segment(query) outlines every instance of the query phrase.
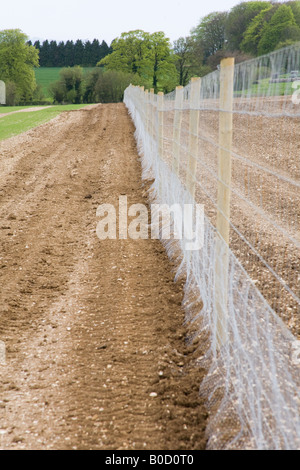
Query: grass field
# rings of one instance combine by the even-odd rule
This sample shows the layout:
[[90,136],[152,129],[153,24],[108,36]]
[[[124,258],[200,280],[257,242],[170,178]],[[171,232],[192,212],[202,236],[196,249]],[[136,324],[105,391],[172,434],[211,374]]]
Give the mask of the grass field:
[[251,95],[256,96],[277,96],[292,95],[294,90],[293,87],[292,82],[274,83],[270,83],[269,78],[260,80],[258,84],[253,84],[251,88]]
[[[59,79],[59,75],[62,68],[56,67],[41,67],[36,69],[35,70],[35,74],[37,83],[41,85],[42,87],[43,92],[46,98],[50,98],[49,89],[49,85]],[[85,74],[86,73],[90,71],[93,70],[93,67],[88,67],[83,69]]]
[[[64,106],[54,106],[36,111],[32,111],[9,114],[6,116],[0,117],[0,140],[3,140],[15,136],[44,123],[52,119],[62,112],[79,109],[87,105],[66,105]],[[11,112],[25,109],[27,107],[0,107],[0,112]]]
[[35,106],[31,106],[30,105],[26,106],[0,106],[0,116],[2,113],[6,113],[5,114],[17,111],[24,110],[29,108],[33,108]]

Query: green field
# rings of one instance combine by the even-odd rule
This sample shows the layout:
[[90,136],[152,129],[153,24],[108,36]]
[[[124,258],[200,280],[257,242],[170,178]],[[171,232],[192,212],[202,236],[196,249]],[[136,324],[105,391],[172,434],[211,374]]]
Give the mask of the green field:
[[0,104],[0,114],[5,113],[5,114],[21,110],[31,108],[35,107],[30,105],[26,106],[1,106]]
[[[62,69],[63,68],[55,67],[42,67],[35,69],[35,74],[37,83],[41,85],[45,98],[50,98],[49,89],[49,85],[59,79],[59,74]],[[86,73],[90,71],[93,70],[93,67],[87,67],[83,69],[85,74]]]
[[[274,83],[269,83],[271,79],[267,78],[268,79],[263,79],[259,81],[259,83],[252,85],[250,90],[244,90],[243,92],[246,96],[250,91],[251,96],[255,97],[256,96],[287,96],[292,95],[294,91],[292,82]],[[242,92],[237,92],[236,91],[236,95],[242,94]],[[284,76],[281,77],[284,78]]]
[[[70,111],[79,109],[87,105],[66,105],[64,106],[52,106],[48,108],[37,111],[26,112],[11,114],[7,116],[0,117],[0,140],[3,140],[13,136],[15,136],[40,125],[52,119],[62,112],[65,111]],[[20,110],[26,107],[14,107],[12,108],[0,107],[0,114],[6,112],[7,108],[10,112]]]

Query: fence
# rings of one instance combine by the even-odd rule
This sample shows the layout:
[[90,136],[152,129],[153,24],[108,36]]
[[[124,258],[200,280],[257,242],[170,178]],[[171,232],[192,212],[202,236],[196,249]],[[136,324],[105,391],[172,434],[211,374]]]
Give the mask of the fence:
[[124,101],[136,126],[136,136],[143,166],[143,177],[154,181],[149,193],[154,202],[168,204],[200,203],[205,205],[204,243],[203,250],[188,252],[182,242],[168,241],[166,245],[169,255],[178,261],[178,275],[184,273],[186,277],[185,304],[187,319],[196,335],[201,337],[203,354],[199,358],[199,364],[207,369],[207,375],[199,390],[206,397],[210,413],[208,429],[208,449],[296,449],[300,447],[300,387],[299,248],[300,168],[299,161],[300,109],[298,73],[300,66],[300,46],[296,45],[235,66],[233,59],[223,59],[220,70],[199,79],[192,79],[190,84],[167,95],[132,86],[125,91]]

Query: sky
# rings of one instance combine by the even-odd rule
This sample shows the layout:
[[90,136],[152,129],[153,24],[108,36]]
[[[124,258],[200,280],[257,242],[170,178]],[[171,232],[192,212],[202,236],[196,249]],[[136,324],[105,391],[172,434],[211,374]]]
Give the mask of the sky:
[[46,1],[38,0],[0,0],[0,30],[7,29],[21,29],[33,41],[46,39],[59,41],[74,40],[80,39],[87,40],[99,39],[100,41],[104,40],[109,44],[123,32],[140,29],[150,33],[162,30],[172,42],[180,37],[189,35],[191,29],[197,25],[202,17],[214,11],[227,11],[240,2],[240,0],[153,0],[146,2],[139,0],[50,0]]

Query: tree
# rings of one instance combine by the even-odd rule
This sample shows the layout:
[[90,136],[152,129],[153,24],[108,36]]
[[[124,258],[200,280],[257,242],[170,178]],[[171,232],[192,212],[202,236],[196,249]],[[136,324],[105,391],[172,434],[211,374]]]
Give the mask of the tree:
[[252,19],[256,17],[261,11],[269,8],[272,4],[268,1],[250,1],[240,3],[231,9],[228,15],[226,22],[225,29],[225,33],[227,42],[227,46],[229,50],[240,50],[240,45],[243,40],[245,31],[246,31]]
[[173,49],[175,54],[175,65],[178,73],[178,77],[179,85],[186,86],[189,80],[190,76],[190,71],[192,48],[192,40],[188,37],[185,38],[181,36],[178,40],[174,41]]
[[300,28],[300,1],[289,1],[285,3],[287,4],[286,5],[291,7],[291,8],[293,12],[296,23]]
[[15,83],[9,81],[7,82],[6,83],[6,104],[9,106],[14,106],[18,103],[16,101],[17,97],[17,88],[15,84]]
[[261,39],[264,27],[266,23],[272,17],[274,10],[271,4],[269,7],[263,10],[256,16],[252,19],[249,25],[244,34],[244,38],[240,45],[241,50],[247,53],[251,53],[255,56],[258,55],[258,46]]
[[40,66],[47,67],[71,67],[75,65],[88,66],[96,66],[97,62],[111,52],[111,50],[105,41],[102,41],[101,46],[97,39],[94,39],[92,43],[88,41],[85,42],[79,39],[74,42],[72,41],[62,42],[51,41],[45,40],[41,45],[40,41],[35,41],[34,46],[39,50],[40,56]]
[[157,91],[158,89],[167,90],[176,85],[176,69],[174,63],[174,56],[169,41],[165,36],[163,32],[159,32],[151,34],[140,30],[136,30],[121,34],[120,38],[115,39],[112,44],[113,52],[100,61],[97,65],[101,66],[105,66],[107,70],[115,70],[138,75],[152,87]]
[[111,70],[104,72],[100,69],[99,76],[94,88],[94,96],[96,102],[108,103],[112,103],[119,102],[123,101],[124,93],[125,89],[131,84],[139,84],[140,78],[136,75],[127,73],[121,71]]
[[94,66],[96,65],[99,60],[101,60],[101,55],[100,50],[101,52],[99,40],[98,39],[94,39],[91,46],[91,65]]
[[85,103],[95,103],[98,101],[98,97],[95,88],[98,81],[101,75],[103,74],[103,70],[99,68],[95,68],[89,72],[86,77],[85,89],[84,98],[83,98]]
[[15,103],[27,103],[31,101],[36,87],[34,68],[39,66],[39,57],[37,49],[33,46],[27,44],[28,38],[20,29],[12,29],[0,31],[0,73],[1,79],[14,84],[15,94]]
[[66,103],[79,104],[83,102],[83,98],[85,90],[84,84],[83,69],[79,66],[72,67],[74,68],[69,67],[65,68],[60,71],[60,79],[52,84],[50,86],[50,92],[52,95],[55,102],[60,103],[64,102]]
[[95,62],[97,62],[112,52],[112,50],[104,40],[103,40],[100,46],[100,58]]
[[85,42],[84,49],[83,62],[83,66],[90,66],[92,62],[92,45],[90,41],[89,40]]
[[211,69],[209,65],[203,64],[204,53],[203,48],[200,41],[194,40],[191,36],[184,38],[182,37],[174,42],[175,65],[177,70],[179,85],[186,86],[192,77],[201,77],[211,72]]
[[300,28],[297,26],[293,12],[290,6],[283,4],[279,6],[279,7],[273,15],[269,22],[265,24],[263,29],[261,38],[258,45],[258,55],[266,54],[274,50],[279,42],[289,40],[291,35],[293,39],[297,37],[300,39]]
[[47,40],[45,40],[42,45],[41,47],[40,54],[40,66],[45,67],[46,67],[50,66],[51,62],[50,53],[50,48],[49,41]]
[[214,12],[202,18],[200,22],[197,27],[192,30],[192,36],[195,42],[198,42],[201,46],[203,50],[204,58],[204,63],[212,55],[223,48],[225,44],[225,27],[228,13],[224,12]]
[[36,40],[34,44],[33,44],[35,48],[39,51],[40,51],[41,47],[40,41],[38,39],[37,42]]
[[130,31],[130,32],[121,34],[120,38],[115,39],[112,43],[113,52],[100,61],[97,65],[105,65],[107,70],[118,70],[130,73],[136,73],[141,74],[142,60],[146,55],[148,47],[148,35],[141,30]]
[[75,65],[83,65],[84,47],[84,45],[82,41],[78,39],[75,43],[74,48],[74,61]]
[[144,76],[151,78],[153,88],[157,91],[160,87],[164,92],[168,92],[175,88],[177,81],[177,74],[174,62],[175,58],[171,49],[169,39],[165,37],[164,32],[157,32],[150,35],[149,41],[149,52],[144,57],[142,62],[144,66],[144,71],[149,69],[149,74]]
[[58,47],[57,42],[53,40],[53,41],[50,42],[49,47],[49,62],[51,67],[55,67],[56,62],[57,64],[58,56]]
[[55,67],[62,67],[64,66],[66,61],[65,60],[65,46],[64,42],[60,41],[58,44],[57,48],[58,56],[56,64],[55,62]]

